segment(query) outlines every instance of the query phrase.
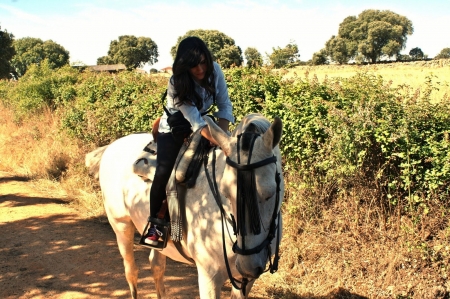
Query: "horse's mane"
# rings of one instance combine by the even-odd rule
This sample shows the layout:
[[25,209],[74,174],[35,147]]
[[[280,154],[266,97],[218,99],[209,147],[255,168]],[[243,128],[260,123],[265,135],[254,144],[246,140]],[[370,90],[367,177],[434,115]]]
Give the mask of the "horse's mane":
[[270,128],[270,123],[263,115],[256,113],[253,114],[250,114],[244,117],[241,122],[236,128],[233,133],[232,136],[242,135],[242,150],[247,151],[249,148],[253,138],[255,134],[263,134]]
[[270,126],[270,122],[262,115],[258,113],[254,113],[248,115],[244,117],[240,123],[233,132],[231,136],[236,136],[243,133],[253,133],[262,134],[268,130]]

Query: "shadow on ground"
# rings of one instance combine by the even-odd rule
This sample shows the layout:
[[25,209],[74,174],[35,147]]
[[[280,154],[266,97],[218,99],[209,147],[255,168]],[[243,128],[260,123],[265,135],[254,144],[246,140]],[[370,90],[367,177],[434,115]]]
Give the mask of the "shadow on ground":
[[11,175],[7,175],[9,176],[0,177],[0,183],[5,183],[11,181],[18,181],[25,182],[31,180],[27,177],[25,176]]
[[[130,298],[130,292],[124,276],[123,262],[117,247],[114,233],[105,219],[82,219],[74,212],[66,207],[63,212],[52,211],[56,207],[63,206],[67,203],[61,199],[25,196],[25,191],[20,193],[0,195],[0,212],[5,220],[0,223],[0,286],[0,299],[25,298]],[[197,273],[195,267],[168,260],[165,281],[169,299],[199,298],[198,291]],[[140,298],[156,298],[148,259],[149,249],[136,246],[135,255],[140,274],[138,287]],[[295,294],[270,290],[269,294],[271,298],[294,299],[368,299],[341,289],[340,289],[325,296],[299,296]],[[28,181],[22,177],[0,178],[0,183],[15,181]],[[229,298],[231,288],[229,283],[222,288],[222,298]],[[250,294],[250,299],[264,299],[264,297]],[[16,218],[12,218],[13,213],[25,213]]]
[[295,299],[370,299],[367,297],[352,293],[349,291],[342,288],[339,288],[326,295],[322,296],[316,296],[312,294],[306,295],[300,295],[287,291],[282,291],[274,289],[267,291],[272,297],[270,298]]
[[[68,293],[65,298],[130,298],[129,289],[124,276],[122,260],[117,247],[114,233],[108,223],[91,220],[82,220],[75,214],[50,214],[45,216],[33,216],[25,217],[21,220],[0,222],[0,262],[0,298],[59,298],[59,294]],[[169,261],[166,273],[166,283],[172,298],[195,298],[198,294],[197,274],[195,267]],[[22,207],[43,205],[60,204],[62,200],[50,198],[31,197],[9,194],[0,196],[0,213],[9,213]],[[136,247],[136,258],[140,272],[139,289],[141,298],[155,298],[153,283],[148,258],[149,250],[141,247]],[[186,285],[185,280],[191,281]],[[184,285],[188,287],[179,287]]]
[[8,201],[9,203],[9,207],[17,207],[33,205],[34,206],[39,205],[52,204],[50,203],[60,204],[64,204],[68,202],[60,199],[51,198],[35,197],[26,197],[21,195],[15,194],[6,194],[4,195],[0,195],[0,204],[4,203]]

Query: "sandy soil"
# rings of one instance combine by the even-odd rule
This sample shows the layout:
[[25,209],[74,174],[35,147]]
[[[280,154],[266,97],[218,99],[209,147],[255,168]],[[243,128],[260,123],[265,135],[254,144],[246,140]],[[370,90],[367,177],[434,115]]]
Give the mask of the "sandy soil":
[[[63,200],[41,191],[25,178],[0,172],[0,299],[25,298],[130,298],[129,290],[124,276],[122,260],[117,247],[114,233],[105,219],[86,219],[81,216]],[[196,268],[167,259],[166,282],[169,298],[198,298],[198,288]],[[140,298],[156,298],[148,259],[149,249],[136,246],[135,253],[140,272],[138,285]],[[230,287],[224,285],[222,298],[229,297]]]

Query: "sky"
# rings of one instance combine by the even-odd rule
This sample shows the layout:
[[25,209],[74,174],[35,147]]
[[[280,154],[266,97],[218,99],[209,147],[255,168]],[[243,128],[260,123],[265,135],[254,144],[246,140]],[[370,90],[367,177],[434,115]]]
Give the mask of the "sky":
[[272,53],[273,48],[282,48],[292,42],[298,45],[301,60],[306,61],[312,58],[313,53],[318,52],[332,35],[337,35],[340,23],[348,16],[356,16],[366,9],[389,10],[411,19],[415,32],[407,38],[406,48],[401,52],[406,55],[412,48],[419,47],[428,57],[435,57],[443,48],[450,47],[450,0],[376,0],[233,0],[0,0],[0,28],[14,35],[16,39],[31,37],[54,41],[69,51],[71,63],[81,62],[87,65],[95,65],[98,57],[107,55],[110,43],[122,35],[133,35],[137,37],[149,37],[157,44],[159,53],[158,62],[145,68],[161,69],[172,65],[173,61],[170,52],[179,37],[184,35],[188,30],[202,29],[220,31],[234,39],[243,52],[249,47],[255,47],[263,56]]

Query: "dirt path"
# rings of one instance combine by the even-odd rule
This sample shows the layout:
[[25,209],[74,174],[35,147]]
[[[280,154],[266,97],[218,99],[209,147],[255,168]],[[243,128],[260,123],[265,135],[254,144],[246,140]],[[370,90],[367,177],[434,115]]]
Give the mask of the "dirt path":
[[[24,178],[0,172],[0,299],[25,298],[131,298],[123,272],[123,264],[115,240],[115,236],[107,221],[85,219],[79,215],[62,200],[39,191]],[[166,285],[170,298],[198,298],[198,288],[196,268],[172,261],[167,258]],[[148,258],[149,250],[136,246],[135,251],[140,277],[138,284],[140,298],[156,298]],[[230,289],[225,286],[222,291],[229,293]]]

